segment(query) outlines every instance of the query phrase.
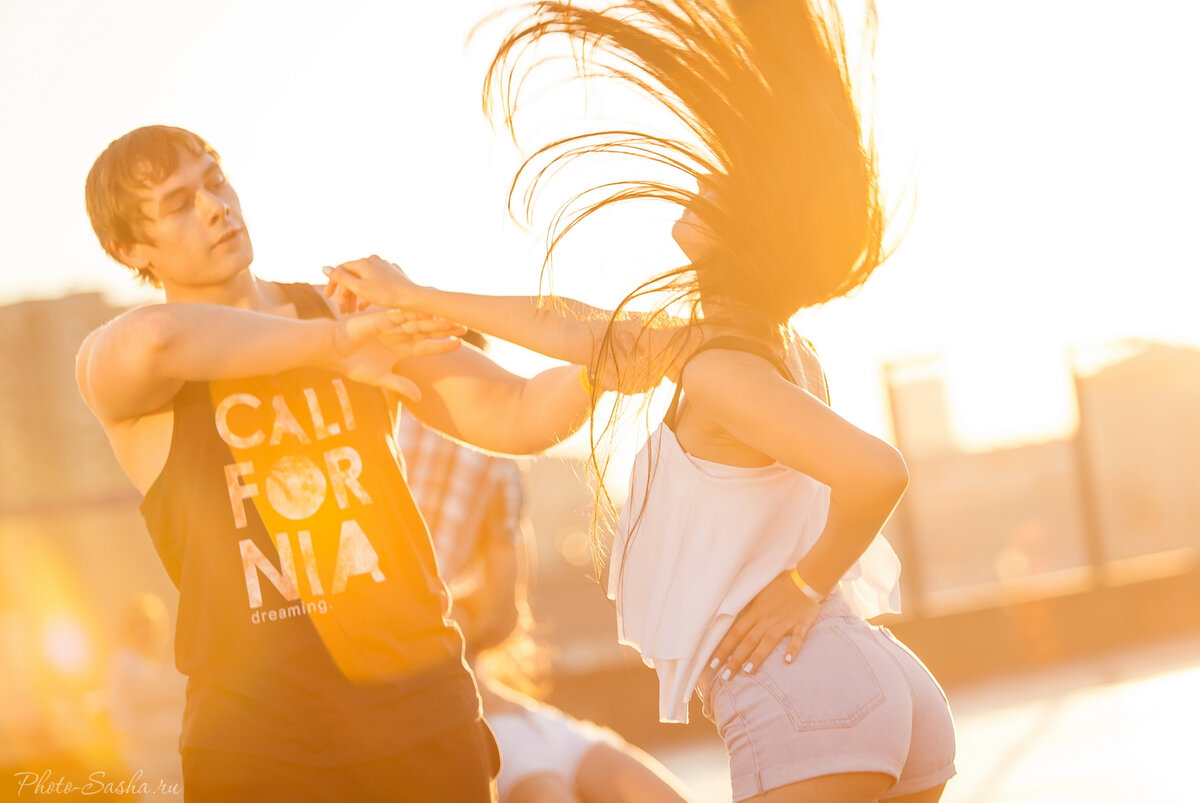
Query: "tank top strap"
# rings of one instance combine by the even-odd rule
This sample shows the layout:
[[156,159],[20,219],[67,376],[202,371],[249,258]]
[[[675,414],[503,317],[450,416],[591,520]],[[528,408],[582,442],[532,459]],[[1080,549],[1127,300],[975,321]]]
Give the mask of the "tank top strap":
[[[760,341],[744,337],[728,335],[716,337],[705,341],[688,357],[689,361],[704,350],[721,349],[738,351],[755,355],[767,361],[787,380],[794,383],[795,379],[792,373],[784,362],[776,356],[770,347]],[[675,391],[663,421],[669,428],[674,429],[682,390],[682,374],[686,361],[680,371],[680,380],[676,385]]]
[[299,319],[320,318],[334,318],[333,314],[321,293],[312,285],[305,283],[276,283],[296,308]]

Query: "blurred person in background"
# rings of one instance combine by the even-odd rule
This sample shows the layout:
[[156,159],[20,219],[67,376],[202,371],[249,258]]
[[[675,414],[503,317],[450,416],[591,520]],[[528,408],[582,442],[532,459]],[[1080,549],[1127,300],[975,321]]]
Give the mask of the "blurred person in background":
[[143,592],[130,604],[123,617],[121,635],[110,662],[106,688],[110,720],[117,734],[119,752],[128,772],[141,771],[143,780],[153,788],[182,787],[179,744],[186,680],[174,667],[170,652],[171,626],[167,607],[158,595]]
[[[681,782],[657,761],[610,730],[578,720],[536,699],[539,677],[544,671],[544,653],[529,634],[532,620],[526,597],[530,571],[530,538],[522,468],[516,461],[478,451],[434,432],[409,415],[400,416],[396,440],[405,461],[407,482],[432,534],[441,572],[451,590],[453,616],[463,632],[468,656],[479,685],[486,720],[496,737],[502,761],[497,783],[500,803],[571,803],[678,803],[686,799]],[[470,330],[462,340],[484,350],[487,340]]]
[[570,367],[554,368],[527,379],[507,372],[478,351],[458,348],[462,328],[426,318],[383,312],[342,315],[311,284],[262,281],[250,270],[254,252],[239,202],[214,148],[190,130],[149,125],[118,138],[95,160],[84,189],[89,218],[102,248],[137,277],[163,290],[165,302],[131,309],[87,336],[76,359],[79,391],[107,434],[116,458],[144,498],[140,509],[163,565],[179,591],[175,662],[189,680],[180,747],[187,800],[491,800],[498,757],[449,607],[427,530],[407,490],[393,439],[398,400],[428,425],[489,450],[525,455],[551,447],[586,421],[593,403]]
[[[529,75],[557,62],[537,47],[557,37],[570,45],[568,62],[582,75],[620,80],[660,104],[686,129],[687,140],[624,128],[569,135],[533,153],[513,187],[532,175],[524,197],[531,206],[543,180],[594,154],[647,160],[698,185],[695,192],[657,178],[611,182],[574,194],[555,219],[549,254],[573,227],[614,203],[644,199],[674,203],[685,210],[671,233],[688,262],[633,289],[615,310],[600,310],[569,299],[477,296],[417,286],[398,267],[378,259],[347,263],[329,272],[348,305],[367,302],[442,316],[556,358],[588,364],[579,380],[594,393],[609,387],[631,394],[669,378],[677,387],[666,414],[635,460],[628,499],[615,528],[607,590],[617,605],[619,636],[659,673],[661,721],[687,721],[687,703],[697,689],[729,752],[733,800],[936,802],[954,771],[954,727],[945,696],[931,674],[905,646],[866,619],[899,609],[899,560],[879,533],[907,486],[907,468],[897,450],[834,413],[816,350],[791,328],[797,312],[847,295],[863,284],[887,256],[875,150],[848,62],[840,16],[831,4],[791,0],[643,1],[594,10],[569,3],[532,3],[501,46],[489,73],[484,99],[496,96],[511,131]],[[869,67],[874,31],[874,7],[866,16],[862,61]],[[655,300],[651,312],[631,312],[629,303]],[[593,431],[593,467],[604,469]]]

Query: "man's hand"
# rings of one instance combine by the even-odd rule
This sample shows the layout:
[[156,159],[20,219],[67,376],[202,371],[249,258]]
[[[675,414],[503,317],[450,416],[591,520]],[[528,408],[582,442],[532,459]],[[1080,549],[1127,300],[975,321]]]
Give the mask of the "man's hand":
[[394,371],[396,363],[403,359],[444,353],[458,348],[462,344],[458,338],[466,332],[463,327],[446,321],[401,311],[386,311],[351,315],[337,321],[332,348],[332,367],[354,380],[389,390],[413,400],[421,399],[420,391],[415,383]]
[[384,307],[402,307],[411,306],[415,292],[419,288],[404,272],[400,267],[377,256],[373,255],[366,258],[344,263],[335,267],[322,268],[329,280],[325,290],[326,297],[332,298],[342,312],[356,311],[372,304]]
[[[594,384],[601,391],[614,391],[630,395],[644,393],[658,386],[664,378],[662,358],[657,359],[649,353],[649,340],[627,329],[613,331],[609,348],[599,350],[600,368],[595,373]],[[594,363],[589,370],[595,370]]]

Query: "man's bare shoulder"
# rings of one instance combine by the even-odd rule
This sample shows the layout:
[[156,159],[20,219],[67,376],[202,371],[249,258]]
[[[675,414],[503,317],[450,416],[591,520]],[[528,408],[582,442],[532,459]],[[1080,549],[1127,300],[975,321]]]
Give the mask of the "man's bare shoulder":
[[168,302],[137,307],[122,313],[88,334],[82,342],[76,356],[76,380],[81,395],[95,415],[103,422],[110,423],[134,418],[157,409],[163,400],[156,398],[130,405],[130,399],[149,389],[144,381],[145,367],[151,356],[173,337],[174,318]]
[[125,311],[93,330],[84,340],[85,344],[101,337],[122,336],[137,333],[147,333],[156,327],[160,327],[170,319],[172,303],[162,302],[139,306]]
[[94,409],[94,400],[90,388],[90,384],[88,380],[88,372],[89,362],[96,342],[104,328],[106,324],[91,331],[82,342],[75,359],[75,370],[77,385],[81,395],[88,407]]
[[77,354],[77,365],[85,365],[96,356],[104,356],[109,340],[124,343],[131,341],[152,341],[164,335],[164,329],[170,317],[169,304],[159,303],[137,307],[123,312],[89,333],[84,339]]

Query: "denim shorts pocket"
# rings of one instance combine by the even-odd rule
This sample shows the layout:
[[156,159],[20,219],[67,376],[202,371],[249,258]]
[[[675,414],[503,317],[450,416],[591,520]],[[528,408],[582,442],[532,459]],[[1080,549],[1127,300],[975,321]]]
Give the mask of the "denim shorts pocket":
[[877,675],[851,634],[839,624],[812,630],[793,663],[785,664],[781,660],[767,663],[751,676],[785,711],[794,729],[798,731],[851,727],[884,702],[884,693]]

